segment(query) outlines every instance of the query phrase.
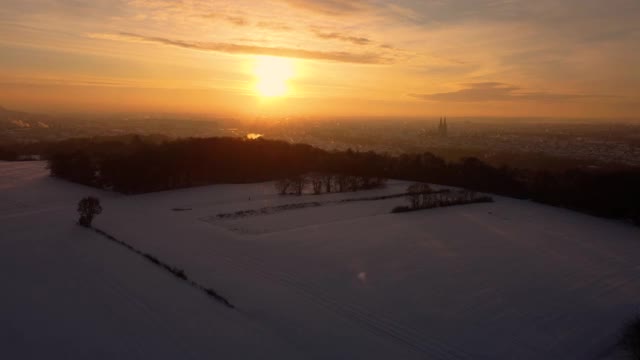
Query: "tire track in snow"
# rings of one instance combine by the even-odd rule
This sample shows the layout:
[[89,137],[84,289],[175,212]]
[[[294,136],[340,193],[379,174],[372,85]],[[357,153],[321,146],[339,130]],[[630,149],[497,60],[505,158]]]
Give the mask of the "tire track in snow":
[[240,261],[228,255],[215,254],[232,266],[243,271],[257,274],[267,280],[279,283],[305,297],[311,302],[332,312],[356,324],[375,335],[380,336],[410,349],[416,353],[423,355],[438,356],[438,359],[478,359],[478,356],[472,355],[464,351],[453,349],[446,345],[441,340],[436,340],[433,336],[422,333],[417,329],[405,326],[380,313],[374,313],[362,307],[341,302],[307,285],[301,281],[284,272],[267,270],[265,264],[254,258],[245,255]]
[[[632,277],[624,274],[629,274],[629,268],[633,267],[631,263],[605,249],[601,249],[588,242],[581,241],[571,236],[541,228],[535,224],[522,225],[514,231],[507,227],[489,226],[472,214],[460,213],[470,223],[485,229],[506,241],[505,245],[516,243],[532,252],[537,252],[548,258],[552,259],[562,265],[561,269],[554,266],[554,277],[559,284],[566,284],[561,291],[552,291],[528,292],[526,296],[530,302],[539,305],[544,304],[544,309],[549,309],[555,304],[571,304],[570,299],[579,299],[586,302],[597,302],[598,299],[611,297],[613,294],[628,293],[633,297],[633,292],[629,291],[630,287],[638,288]],[[579,323],[583,315],[563,310],[554,311],[554,315],[540,314],[537,306],[520,309],[516,314],[519,322],[531,324],[535,328],[540,328],[546,325],[560,321],[567,323]],[[554,246],[563,243],[572,250],[570,258],[561,256],[567,251],[558,251],[554,248],[550,248],[531,241],[525,234],[530,231],[537,231],[548,237],[548,243]],[[534,274],[529,271],[524,271],[517,266],[509,266],[512,270],[511,275],[529,276]],[[523,344],[527,344],[528,334],[520,334],[512,338]]]
[[[196,359],[196,356],[173,329],[162,317],[160,313],[153,308],[148,302],[137,296],[120,284],[110,279],[105,269],[97,268],[77,253],[75,248],[68,247],[74,253],[76,262],[83,264],[84,269],[89,271],[94,275],[93,277],[98,278],[101,284],[106,284],[105,289],[121,299],[133,307],[139,309],[142,313],[146,314],[147,321],[162,329],[162,331],[170,336],[180,352],[185,358]],[[140,353],[140,347],[134,343],[133,345]],[[141,261],[136,258],[132,258],[133,261]],[[125,252],[124,256],[131,256]]]

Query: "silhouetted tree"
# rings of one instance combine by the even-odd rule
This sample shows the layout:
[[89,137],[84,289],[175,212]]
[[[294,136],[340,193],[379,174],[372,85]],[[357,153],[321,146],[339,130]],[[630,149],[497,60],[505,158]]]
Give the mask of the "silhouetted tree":
[[275,182],[275,186],[277,190],[280,195],[284,195],[287,194],[288,189],[290,188],[291,184],[290,180],[287,178],[283,179],[280,179]]
[[407,197],[410,202],[410,208],[416,209],[427,206],[429,201],[429,194],[433,191],[428,183],[414,183],[407,188]]
[[79,224],[86,227],[90,227],[94,217],[102,212],[102,208],[100,204],[100,200],[98,198],[89,196],[82,199],[78,204],[78,208],[77,210],[80,215]]
[[307,177],[303,175],[298,175],[290,178],[291,186],[293,193],[297,195],[302,195],[305,186],[307,182]]
[[327,193],[331,193],[333,188],[333,180],[334,176],[331,174],[326,174],[323,176],[323,180],[326,194]]
[[309,175],[309,180],[311,183],[313,191],[313,193],[317,195],[322,193],[323,187],[323,177],[321,174],[315,173]]

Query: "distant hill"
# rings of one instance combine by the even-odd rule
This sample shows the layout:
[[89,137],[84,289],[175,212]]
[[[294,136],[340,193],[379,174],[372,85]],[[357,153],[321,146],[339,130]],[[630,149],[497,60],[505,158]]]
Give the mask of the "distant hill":
[[36,129],[38,128],[45,129],[49,128],[48,122],[52,119],[49,115],[35,114],[10,110],[0,106],[0,130]]
[[234,136],[234,132],[225,129],[233,129],[233,126],[223,126],[219,120],[194,118],[186,116],[182,118],[174,115],[114,114],[91,114],[57,115],[33,113],[11,110],[0,106],[0,143],[9,142],[28,143],[42,141],[55,141],[78,137],[117,136],[127,134],[150,135],[162,135],[170,137]]

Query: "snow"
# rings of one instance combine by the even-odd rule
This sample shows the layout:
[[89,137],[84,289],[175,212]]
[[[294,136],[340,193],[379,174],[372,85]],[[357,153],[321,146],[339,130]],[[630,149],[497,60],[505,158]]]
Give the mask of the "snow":
[[[497,197],[495,203],[477,204],[390,215],[392,207],[405,203],[403,198],[342,203],[332,201],[399,193],[408,183],[393,180],[387,188],[365,192],[314,196],[279,196],[271,183],[211,186],[133,196],[108,193],[50,178],[43,162],[0,163],[0,283],[4,285],[0,303],[0,358],[148,358],[407,359],[598,359],[611,355],[621,325],[640,311],[640,229],[621,223],[519,200]],[[87,194],[100,196],[104,210],[94,225],[140,249],[186,271],[189,277],[227,297],[238,309],[230,310],[101,236],[74,225],[76,201]],[[320,202],[325,205],[233,219],[218,219],[217,214],[306,202]]]

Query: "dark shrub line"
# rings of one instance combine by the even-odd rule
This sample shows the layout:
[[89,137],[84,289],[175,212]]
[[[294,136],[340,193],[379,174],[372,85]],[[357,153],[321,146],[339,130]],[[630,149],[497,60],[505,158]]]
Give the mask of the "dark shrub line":
[[420,208],[412,208],[408,206],[399,206],[392,209],[391,213],[399,213],[417,211],[436,208],[441,207],[445,207],[463,205],[477,203],[490,203],[495,201],[492,198],[488,197],[469,201],[457,201],[435,206]]
[[167,271],[179,279],[184,281],[193,287],[204,292],[209,296],[222,303],[233,310],[235,306],[229,302],[226,298],[219,294],[214,290],[197,283],[189,278],[185,272],[181,269],[170,265],[160,260],[156,257],[148,253],[142,251],[98,228],[92,227],[95,232],[116,243],[141,256],[153,264]]
[[[253,209],[242,210],[231,213],[225,213],[217,214],[215,218],[222,219],[234,219],[255,216],[266,215],[289,210],[294,210],[312,207],[318,207],[331,204],[339,204],[363,201],[373,201],[390,199],[395,198],[406,197],[409,193],[398,193],[400,194],[395,194],[371,197],[353,198],[337,200],[333,201],[315,202],[298,203]],[[430,193],[445,193],[450,190],[437,190]]]
[[[373,197],[353,198],[340,200],[337,202],[342,203],[362,201],[373,201],[390,199],[395,198],[405,197],[411,194],[406,192],[402,193],[387,195]],[[427,193],[431,194],[446,193],[451,190],[446,189],[440,190],[430,191]]]
[[[489,203],[494,202],[492,197],[484,195],[477,195],[472,192],[461,190],[457,192],[451,192],[449,189],[436,192],[424,192],[416,193],[409,192],[409,197],[412,202],[412,206],[398,206],[392,209],[391,213],[402,213],[436,208],[470,204],[477,203]],[[439,198],[424,202],[417,202],[413,199],[418,196],[425,198],[434,197],[432,196],[444,195]]]
[[313,207],[318,207],[323,205],[327,203],[315,202],[308,202],[306,203],[287,204],[283,205],[270,207],[265,207],[257,209],[240,210],[232,213],[225,213],[217,214],[215,218],[222,219],[232,219],[248,217],[253,216],[266,215],[282,211],[299,209]]
[[157,265],[160,265],[160,261],[156,258],[153,256],[149,254],[144,254],[144,257],[148,259],[150,261]]
[[284,195],[302,195],[310,187],[312,194],[317,195],[329,193],[334,193],[353,192],[381,188],[386,186],[387,179],[379,176],[365,175],[348,175],[340,173],[331,173],[314,172],[305,174],[292,176],[280,179],[275,182],[275,187],[279,194]]

